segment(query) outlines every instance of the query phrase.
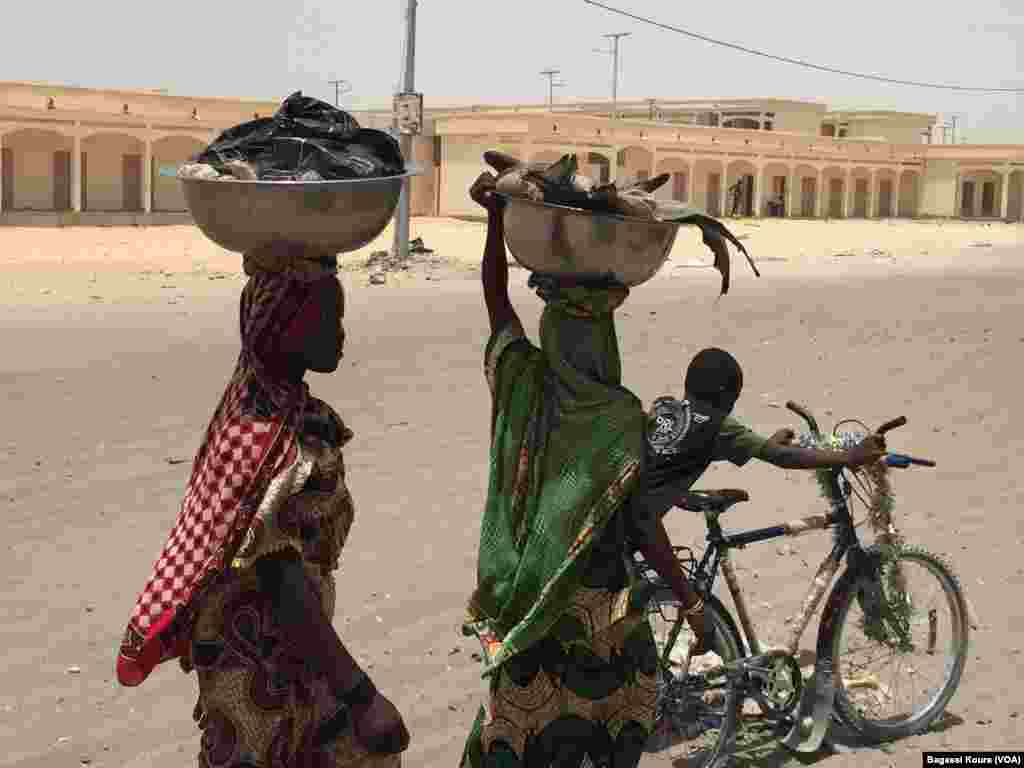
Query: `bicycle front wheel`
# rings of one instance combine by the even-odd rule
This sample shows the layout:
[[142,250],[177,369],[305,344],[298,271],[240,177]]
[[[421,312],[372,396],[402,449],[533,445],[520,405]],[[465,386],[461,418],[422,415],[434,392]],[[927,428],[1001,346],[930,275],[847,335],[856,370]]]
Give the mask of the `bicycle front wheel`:
[[872,547],[866,553],[881,559],[875,580],[842,579],[837,585],[831,647],[835,668],[836,712],[849,727],[875,742],[906,737],[926,730],[943,711],[959,685],[968,654],[969,624],[967,607],[959,581],[951,566],[942,558],[918,546]]
[[659,680],[655,728],[645,750],[657,757],[674,761],[685,759],[686,765],[695,768],[718,768],[729,757],[735,740],[739,704],[737,691],[724,674],[724,664],[738,660],[744,655],[742,640],[732,618],[717,598],[709,595],[704,607],[705,625],[711,634],[712,652],[694,659],[689,659],[688,650],[694,637],[685,619],[680,618],[681,603],[670,589],[659,589],[649,603],[648,614],[658,653]]

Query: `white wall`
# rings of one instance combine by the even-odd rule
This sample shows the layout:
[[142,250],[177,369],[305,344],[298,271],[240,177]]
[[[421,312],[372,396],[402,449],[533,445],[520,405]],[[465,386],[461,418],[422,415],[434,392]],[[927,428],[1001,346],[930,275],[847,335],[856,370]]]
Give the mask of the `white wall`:
[[876,138],[881,137],[890,142],[904,144],[922,144],[922,132],[928,128],[929,122],[926,118],[894,116],[894,117],[863,120],[854,120],[850,122],[847,138],[867,137]]
[[800,133],[815,136],[820,134],[820,128],[825,114],[824,110],[819,111],[801,110],[792,110],[788,111],[777,111],[773,120],[773,130]]
[[442,137],[442,167],[439,212],[439,216],[482,215],[482,209],[469,198],[468,190],[480,173],[489,169],[482,158],[484,152],[493,149],[505,152],[521,158],[523,154],[521,147],[494,145],[487,143],[468,142],[458,137],[446,137]]

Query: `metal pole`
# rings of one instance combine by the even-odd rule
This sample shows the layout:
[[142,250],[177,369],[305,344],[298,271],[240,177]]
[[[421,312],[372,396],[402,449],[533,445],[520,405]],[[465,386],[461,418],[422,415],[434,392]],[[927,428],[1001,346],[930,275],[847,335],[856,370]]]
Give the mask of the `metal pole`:
[[335,89],[335,102],[337,107],[340,107],[340,95],[342,86],[346,86],[346,94],[348,91],[348,86],[350,85],[348,81],[341,79],[336,80],[329,80],[328,83],[334,85]]
[[[403,179],[395,222],[394,253],[396,258],[404,260],[409,256],[410,202],[410,178]],[[418,0],[407,0],[406,23],[406,40],[403,70],[402,93],[414,93],[415,27],[416,12]],[[401,134],[400,139],[401,152],[407,164],[412,160],[413,137],[409,134]]]
[[618,119],[617,104],[617,99],[619,72],[619,47],[620,39],[631,34],[627,32],[625,33],[614,33],[603,35],[612,40],[613,75],[612,78],[612,120]]
[[553,112],[553,96],[555,84],[554,79],[556,75],[560,74],[560,70],[550,68],[540,72],[540,75],[547,77],[549,81],[548,88],[548,110]]

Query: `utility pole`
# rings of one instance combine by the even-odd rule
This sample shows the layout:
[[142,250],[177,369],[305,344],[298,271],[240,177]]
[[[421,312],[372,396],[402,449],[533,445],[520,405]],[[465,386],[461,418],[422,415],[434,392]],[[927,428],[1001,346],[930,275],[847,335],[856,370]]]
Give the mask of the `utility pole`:
[[335,103],[336,107],[340,107],[340,97],[341,93],[348,93],[351,89],[351,84],[348,80],[338,79],[336,80],[330,80],[327,82],[335,87]]
[[[410,199],[410,180],[407,176],[403,181],[395,220],[394,243],[394,256],[398,259],[407,260],[409,255]],[[403,75],[400,92],[404,94],[414,94],[415,29],[417,0],[406,0],[406,36],[402,69]],[[413,135],[402,131],[400,135],[400,144],[403,157],[407,165],[411,161],[413,142]],[[399,130],[397,113],[395,119],[395,131]]]
[[617,104],[618,84],[620,70],[619,69],[619,44],[621,38],[632,35],[626,31],[619,33],[610,33],[603,36],[612,40],[612,49],[611,53],[613,60],[612,89],[612,120],[618,120]]
[[560,70],[549,68],[540,72],[540,75],[548,78],[548,99],[547,103],[549,111],[553,111],[554,88],[564,85],[564,83],[558,83],[556,84],[554,79],[560,72]]

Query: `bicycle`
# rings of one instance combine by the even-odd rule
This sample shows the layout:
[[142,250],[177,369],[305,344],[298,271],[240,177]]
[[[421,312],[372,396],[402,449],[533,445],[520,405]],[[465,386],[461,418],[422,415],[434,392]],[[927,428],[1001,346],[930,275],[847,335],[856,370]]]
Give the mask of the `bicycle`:
[[[689,547],[674,547],[678,559],[705,605],[704,612],[710,647],[718,657],[696,667],[677,643],[686,626],[677,598],[640,557],[635,560],[639,575],[654,587],[648,614],[659,650],[659,691],[656,730],[647,752],[664,752],[683,743],[691,764],[712,768],[726,764],[736,749],[738,728],[756,717],[780,733],[789,728],[781,743],[795,752],[814,752],[820,748],[831,720],[836,719],[870,742],[888,741],[924,731],[939,717],[956,691],[966,663],[969,637],[969,608],[958,578],[945,558],[904,542],[892,521],[892,502],[887,483],[888,468],[934,467],[936,462],[888,452],[883,460],[851,475],[856,483],[873,497],[866,502],[844,469],[817,470],[819,482],[831,510],[772,527],[729,533],[720,526],[720,517],[735,504],[750,500],[743,490],[689,491],[677,506],[705,515],[708,545],[699,562]],[[832,528],[835,544],[819,568],[799,611],[790,621],[790,636],[783,648],[762,648],[737,578],[730,551],[760,542]],[[922,707],[884,716],[878,711],[900,692],[883,684],[857,662],[859,647],[849,637],[859,631],[868,650],[898,658],[901,670],[906,657],[923,647],[925,659],[934,658],[942,644],[946,652],[941,683],[926,690]],[[829,593],[819,625],[812,687],[806,688],[796,655],[801,637],[846,557],[847,566]],[[811,431],[802,444],[848,448],[860,441],[864,435],[837,430],[852,419],[838,423],[830,438],[823,438],[810,411],[790,401],[786,406],[805,420]],[[912,566],[921,566],[939,587],[944,600],[923,603],[911,595],[908,578]],[[861,545],[849,503],[855,494],[868,508],[868,519],[877,539],[871,547]],[[720,568],[744,632],[712,591]],[[907,423],[904,417],[883,424],[876,432],[882,434]],[[917,661],[906,668],[913,683],[923,665]],[[940,623],[939,611],[944,606],[950,615]],[[915,630],[925,627],[925,638],[916,638]],[[666,631],[659,636],[658,621],[664,622]]]

